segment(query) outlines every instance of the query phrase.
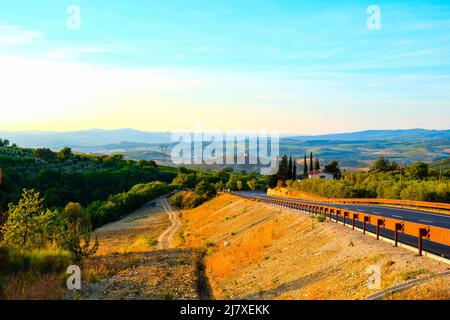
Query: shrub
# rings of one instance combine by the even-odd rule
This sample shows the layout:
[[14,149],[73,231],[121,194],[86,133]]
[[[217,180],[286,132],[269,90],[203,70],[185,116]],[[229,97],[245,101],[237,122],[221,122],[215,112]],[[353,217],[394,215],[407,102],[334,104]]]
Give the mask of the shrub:
[[173,185],[169,185],[166,183],[157,181],[155,182],[151,182],[147,184],[137,184],[128,191],[110,196],[106,201],[95,201],[86,209],[92,220],[94,227],[98,227],[112,221],[118,220],[128,213],[141,207],[147,202],[167,193],[175,188]]
[[85,210],[77,203],[69,203],[65,208],[62,214],[63,218],[62,230],[61,230],[64,235],[61,240],[61,247],[70,252],[74,257],[77,262],[82,261],[82,259],[92,255],[97,251],[99,245],[97,237],[91,246],[91,234],[92,228],[89,216]]
[[324,222],[326,220],[326,216],[324,215],[318,215],[315,217],[316,221],[320,222]]

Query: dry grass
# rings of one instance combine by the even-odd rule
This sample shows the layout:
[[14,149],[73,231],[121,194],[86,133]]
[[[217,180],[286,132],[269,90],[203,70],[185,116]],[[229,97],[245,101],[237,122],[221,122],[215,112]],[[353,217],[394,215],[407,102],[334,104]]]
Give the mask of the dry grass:
[[393,294],[387,297],[387,299],[392,300],[450,300],[450,276],[442,278],[437,278],[426,283],[418,285],[414,287],[404,291]]
[[63,280],[60,274],[53,273],[36,276],[27,276],[26,274],[20,273],[21,274],[16,274],[9,277],[7,286],[4,290],[2,299],[9,300],[58,300],[64,297],[65,290],[63,286]]
[[155,241],[162,232],[171,225],[167,215],[159,205],[155,205],[141,209],[119,221],[107,225],[96,230],[100,245],[96,255],[100,256],[118,253],[123,254],[133,252],[146,252],[156,250]]
[[280,229],[276,220],[267,223],[248,233],[240,239],[235,245],[213,253],[206,258],[206,263],[216,277],[222,277],[227,276],[243,267],[260,260],[264,253],[265,249],[271,245],[275,239],[277,239],[283,235],[284,231]]
[[[428,274],[442,272],[448,269],[448,265],[423,257],[417,257],[414,253],[391,245],[329,221],[319,222],[305,214],[261,203],[245,200],[225,193],[195,209],[183,211],[184,226],[180,233],[183,240],[182,246],[204,248],[208,253],[206,260],[206,270],[215,298],[226,299],[360,299],[377,291],[368,288],[367,283],[369,275],[366,271],[369,266],[375,265],[381,268],[381,290],[405,281],[405,278],[419,278]],[[440,298],[444,296],[440,291],[432,288],[430,292],[421,291],[419,297],[427,298],[431,292]],[[214,243],[215,247],[205,245],[209,243]]]

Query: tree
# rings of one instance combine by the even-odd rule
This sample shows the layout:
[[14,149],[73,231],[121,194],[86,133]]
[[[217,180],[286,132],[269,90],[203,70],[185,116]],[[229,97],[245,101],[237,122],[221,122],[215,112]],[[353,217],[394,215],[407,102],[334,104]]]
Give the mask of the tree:
[[277,185],[277,180],[278,182],[277,175],[269,175],[267,178],[267,187],[270,188],[275,188]]
[[313,167],[314,169],[313,164],[313,154],[311,151],[310,156],[310,166],[309,167],[311,171],[314,170]]
[[49,161],[54,159],[56,158],[56,154],[48,148],[38,148],[33,150],[33,155],[45,161]]
[[254,179],[250,179],[247,183],[247,184],[250,189],[250,190],[254,191],[256,188],[256,179],[252,178]]
[[315,161],[314,166],[314,170],[320,170],[320,162],[318,158],[316,158]]
[[340,170],[338,161],[334,160],[329,163],[329,164],[325,166],[324,170],[328,172],[333,173],[336,178],[339,178],[340,174]]
[[0,147],[8,147],[10,143],[10,141],[6,139],[2,140],[4,139],[0,139]]
[[92,228],[90,218],[86,211],[82,209],[81,205],[77,203],[69,203],[65,208],[62,215],[63,220],[62,229],[62,234],[64,235],[61,240],[61,247],[73,254],[74,257],[77,262],[81,262],[85,258],[92,255],[97,251],[99,244],[97,237],[96,236],[94,242],[91,246]]
[[222,180],[219,180],[214,186],[216,190],[216,192],[222,192],[224,189],[224,184]]
[[428,164],[421,162],[417,162],[412,164],[406,168],[406,175],[413,179],[418,179],[420,180],[425,178],[428,176],[429,168]]
[[290,155],[288,165],[288,174],[289,172],[287,179],[288,180],[292,179],[292,175],[293,165],[292,158]]
[[6,222],[1,229],[3,236],[3,240],[7,245],[18,248],[25,249],[41,248],[46,246],[49,241],[53,238],[53,223],[55,220],[56,213],[49,210],[44,209],[43,203],[43,199],[40,198],[40,194],[32,190],[23,189],[22,197],[17,205],[11,204],[9,206]]
[[237,183],[237,187],[239,190],[240,191],[241,191],[243,187],[243,183],[242,180],[238,180]]
[[175,179],[173,180],[173,184],[178,185],[183,188],[195,188],[197,184],[197,177],[195,173],[189,173],[187,174],[183,173],[179,173]]
[[291,175],[291,171],[289,171],[289,168],[287,155],[284,155],[281,160],[279,165],[279,169],[277,175],[278,179],[284,180],[288,180],[289,179]]
[[178,167],[178,173],[184,174],[188,174],[189,172],[187,168],[182,166]]
[[382,156],[377,160],[375,161],[369,171],[372,172],[376,173],[379,172],[385,172],[392,171],[396,169],[397,169],[397,164],[394,162],[391,163],[390,161]]
[[296,180],[297,178],[297,168],[295,159],[294,158],[292,173],[292,180]]
[[62,149],[58,152],[58,158],[62,159],[60,160],[65,160],[69,158],[73,155],[72,152],[71,148],[66,147]]
[[307,176],[308,172],[307,157],[305,152],[304,159],[304,167],[303,172],[304,176]]
[[217,194],[216,190],[213,185],[212,185],[205,180],[202,180],[195,188],[195,194],[199,195],[200,196],[205,196],[209,198],[214,196]]

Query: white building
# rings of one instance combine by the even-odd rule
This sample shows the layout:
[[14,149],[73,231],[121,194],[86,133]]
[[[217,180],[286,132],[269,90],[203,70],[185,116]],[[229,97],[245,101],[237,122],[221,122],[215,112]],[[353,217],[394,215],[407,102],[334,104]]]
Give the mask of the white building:
[[325,170],[320,169],[319,170],[315,170],[311,171],[308,172],[308,177],[311,178],[318,178],[326,180],[329,180],[334,178],[334,176],[332,173],[324,171]]

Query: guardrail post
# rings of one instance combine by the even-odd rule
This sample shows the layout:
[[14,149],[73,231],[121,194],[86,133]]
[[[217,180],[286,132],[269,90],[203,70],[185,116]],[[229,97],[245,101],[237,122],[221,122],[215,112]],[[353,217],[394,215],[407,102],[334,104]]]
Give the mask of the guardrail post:
[[395,247],[399,246],[398,245],[398,231],[403,230],[403,224],[401,223],[395,223],[395,233],[394,235]]
[[343,220],[343,224],[345,227],[346,223],[346,217],[348,217],[348,212],[344,212]]
[[363,234],[367,233],[366,232],[366,223],[368,222],[369,218],[368,216],[364,216],[363,223]]
[[355,219],[359,216],[357,214],[353,214],[352,221],[352,230],[356,229],[355,228]]
[[377,219],[376,234],[377,240],[379,240],[380,228],[380,226],[384,225],[384,220],[382,219]]
[[423,238],[424,237],[429,236],[429,230],[425,228],[420,228],[419,231],[418,244],[419,256],[422,256]]
[[338,217],[340,213],[337,209],[336,211],[336,223],[338,223]]

